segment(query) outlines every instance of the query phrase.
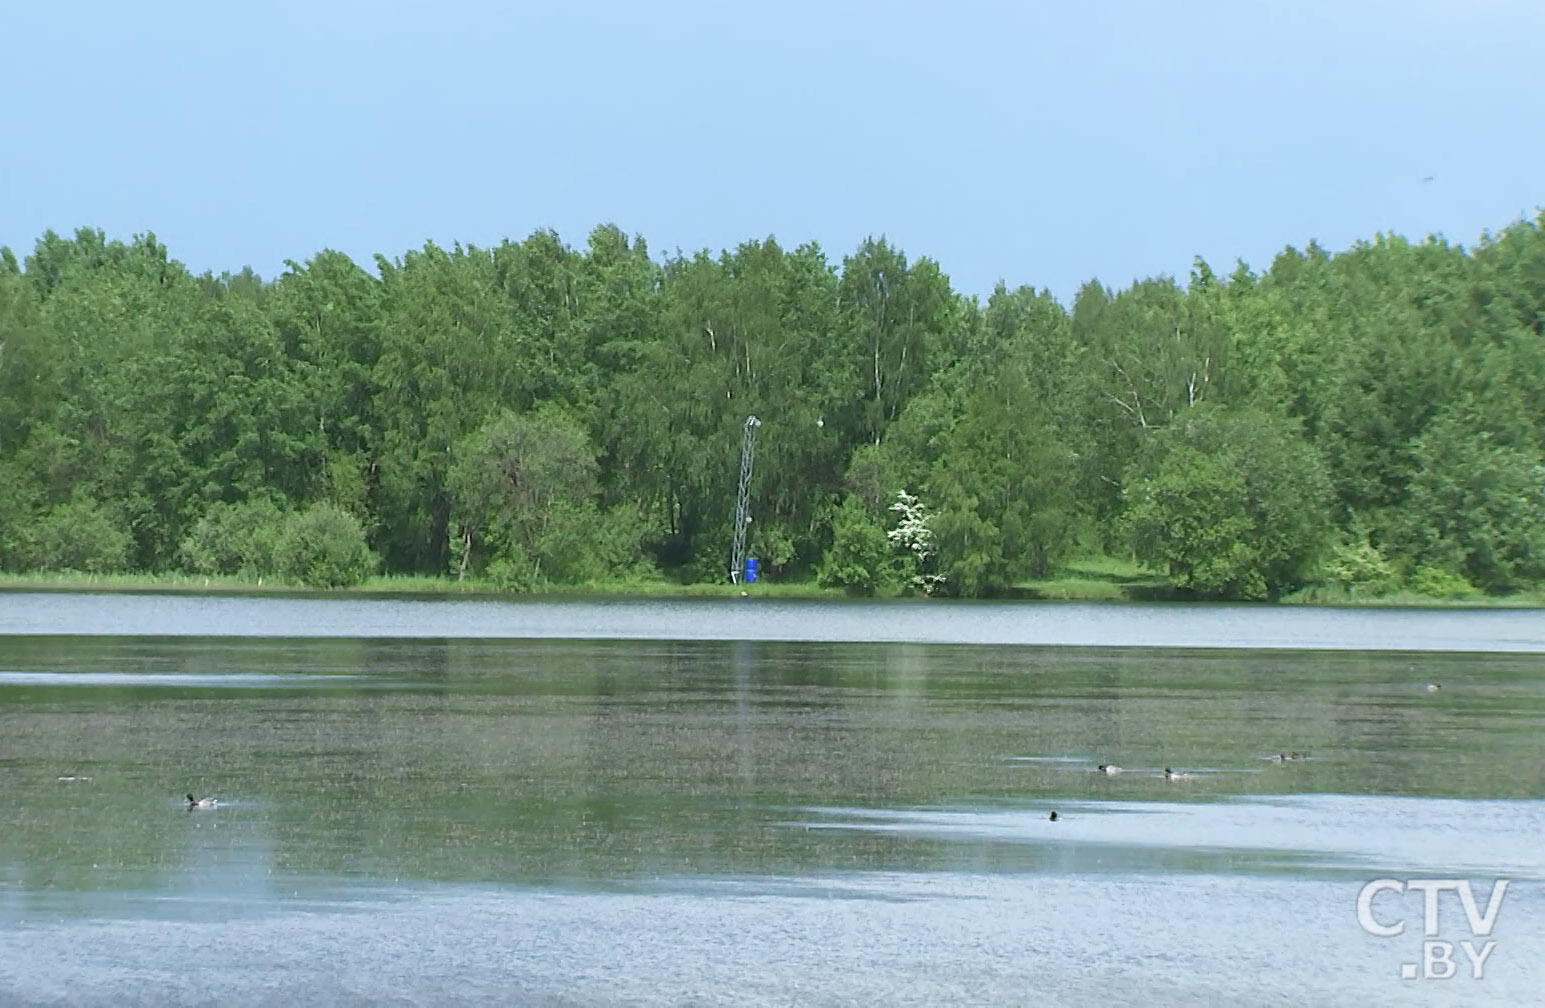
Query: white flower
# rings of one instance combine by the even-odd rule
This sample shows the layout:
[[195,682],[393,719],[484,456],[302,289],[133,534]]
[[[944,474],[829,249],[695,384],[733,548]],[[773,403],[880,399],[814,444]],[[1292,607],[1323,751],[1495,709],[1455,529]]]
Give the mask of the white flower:
[[934,552],[934,535],[928,524],[931,516],[915,496],[904,490],[899,490],[896,501],[888,509],[901,515],[897,528],[887,531],[887,537],[893,545],[912,554],[915,572],[911,579],[912,584],[923,589],[926,594],[931,594],[938,585],[947,579],[941,574],[923,572],[923,567]]

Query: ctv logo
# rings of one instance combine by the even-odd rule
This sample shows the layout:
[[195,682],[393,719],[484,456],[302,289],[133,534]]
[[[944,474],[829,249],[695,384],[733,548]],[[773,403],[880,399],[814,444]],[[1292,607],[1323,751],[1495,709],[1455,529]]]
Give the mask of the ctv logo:
[[[1490,939],[1510,881],[1494,881],[1483,911],[1468,880],[1448,879],[1377,879],[1364,885],[1357,896],[1357,913],[1359,924],[1365,932],[1376,937],[1393,938],[1403,934],[1408,923],[1403,919],[1390,919],[1389,911],[1375,916],[1375,899],[1383,892],[1404,893],[1418,890],[1423,893],[1423,935],[1421,961],[1400,964],[1401,979],[1452,979],[1458,972],[1461,962],[1455,959],[1456,946],[1469,966],[1472,979],[1482,979],[1485,965],[1497,943]],[[1441,938],[1439,895],[1447,890],[1457,893],[1471,937],[1454,942]]]

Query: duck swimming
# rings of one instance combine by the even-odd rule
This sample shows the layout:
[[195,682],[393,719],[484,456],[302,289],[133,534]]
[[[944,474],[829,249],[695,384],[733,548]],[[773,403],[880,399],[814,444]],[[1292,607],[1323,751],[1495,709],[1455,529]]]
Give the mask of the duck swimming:
[[1427,683],[1424,689],[1428,692],[1436,692],[1441,690],[1441,685],[1436,683]]
[[1294,761],[1305,759],[1307,754],[1295,751],[1288,753],[1278,753],[1268,757],[1271,761],[1280,762]]
[[1164,779],[1168,781],[1177,781],[1192,780],[1192,775],[1188,773],[1177,772],[1168,767],[1163,768]]
[[1115,775],[1123,772],[1123,768],[1112,764],[1102,764],[1097,766],[1097,771],[1108,775]]
[[1058,821],[1059,817],[1058,812],[1052,809],[1048,818],[1049,821],[1054,822]]
[[218,799],[212,797],[196,798],[191,792],[186,795],[188,809],[213,808],[218,806]]

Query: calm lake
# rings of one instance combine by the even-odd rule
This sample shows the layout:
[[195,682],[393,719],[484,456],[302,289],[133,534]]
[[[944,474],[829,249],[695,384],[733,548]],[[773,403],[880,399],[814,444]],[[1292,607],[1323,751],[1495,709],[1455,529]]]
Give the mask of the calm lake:
[[[516,602],[11,592],[0,603],[0,1005],[495,1004],[549,1005],[1194,1004],[1539,1004],[1545,966],[1545,612],[1235,606],[792,602],[766,599]],[[1423,892],[1384,890],[1363,908],[1370,923],[1404,933],[1380,938],[1359,922],[1359,891],[1373,880],[1453,880],[1426,935]],[[188,810],[186,792],[219,796],[217,807]],[[1477,979],[1463,942],[1486,956]]]

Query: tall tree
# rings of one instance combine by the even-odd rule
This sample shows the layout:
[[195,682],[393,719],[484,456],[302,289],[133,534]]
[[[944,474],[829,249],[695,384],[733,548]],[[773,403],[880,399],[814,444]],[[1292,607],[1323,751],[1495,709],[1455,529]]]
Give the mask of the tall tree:
[[934,351],[951,338],[956,304],[947,279],[932,260],[921,259],[909,266],[905,255],[882,239],[870,238],[843,262],[838,293],[849,343],[850,361],[862,396],[837,415],[851,437],[878,443],[886,425],[895,420],[911,394],[922,386],[938,363]]
[[937,540],[939,572],[945,575],[944,590],[958,594],[981,595],[1005,588],[1024,578],[1044,576],[1077,548],[1080,530],[1073,483],[1074,454],[1060,439],[1048,411],[1037,401],[1023,361],[1007,361],[976,391],[959,422],[952,428],[943,453],[929,481],[930,497],[938,515],[933,527]]
[[384,307],[380,354],[370,374],[375,406],[382,419],[377,441],[379,546],[392,568],[439,573],[447,568],[451,500],[445,488],[451,446],[504,405],[522,406],[510,394],[517,382],[509,306],[496,285],[491,257],[483,249],[458,247],[448,251],[430,244],[394,263],[380,259]]
[[1275,597],[1306,582],[1327,540],[1326,502],[1329,489],[1316,451],[1300,438],[1293,422],[1254,411],[1209,407],[1190,410],[1150,441],[1128,478],[1126,519],[1136,557],[1169,573],[1179,585],[1206,596],[1249,599]]

